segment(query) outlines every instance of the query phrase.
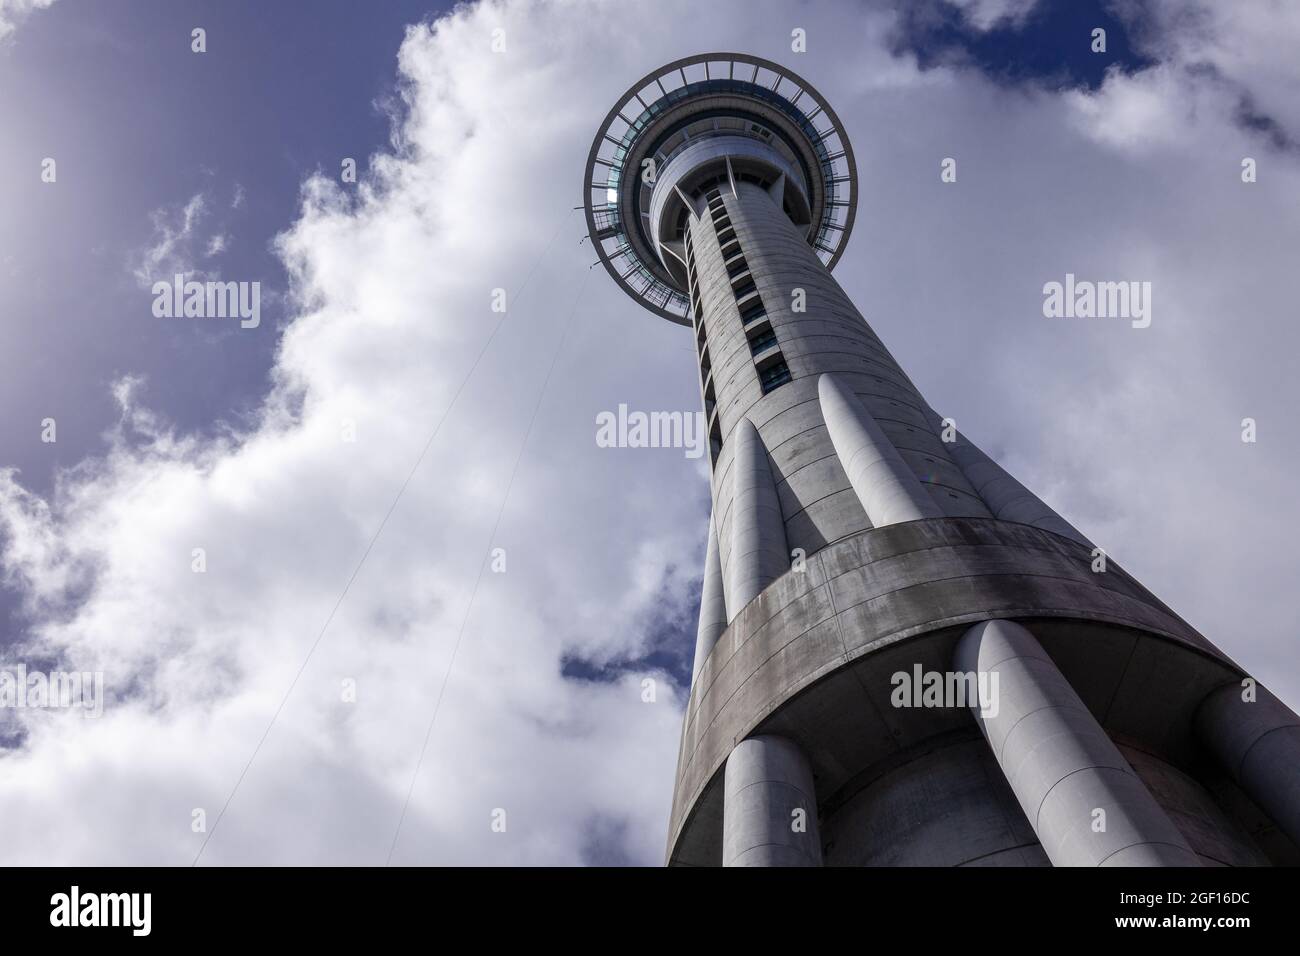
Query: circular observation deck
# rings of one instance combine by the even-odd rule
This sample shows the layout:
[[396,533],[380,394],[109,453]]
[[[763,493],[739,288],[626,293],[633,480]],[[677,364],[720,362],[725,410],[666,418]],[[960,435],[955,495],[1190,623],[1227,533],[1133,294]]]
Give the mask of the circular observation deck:
[[622,96],[605,118],[589,152],[584,179],[585,211],[588,230],[601,262],[618,284],[648,310],[680,324],[691,325],[686,279],[673,251],[686,225],[688,198],[720,182],[745,180],[768,188],[781,180],[784,207],[828,269],[834,267],[846,245],[856,213],[856,170],[852,148],[837,114],[808,82],[775,62],[743,54],[706,53],[675,61],[643,77]]

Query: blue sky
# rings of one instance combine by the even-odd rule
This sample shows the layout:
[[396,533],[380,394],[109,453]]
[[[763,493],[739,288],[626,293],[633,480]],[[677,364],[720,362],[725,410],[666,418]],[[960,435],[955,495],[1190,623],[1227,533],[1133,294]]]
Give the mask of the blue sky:
[[[706,472],[678,451],[596,448],[595,415],[618,407],[694,411],[699,396],[685,331],[639,313],[592,263],[577,206],[582,163],[598,120],[628,84],[658,64],[712,47],[770,56],[809,78],[833,102],[853,139],[862,180],[858,224],[837,276],[932,403],[1211,639],[1291,701],[1300,696],[1291,657],[1293,477],[1299,468],[1293,293],[1286,286],[1300,234],[1296,17],[1180,0],[1138,5],[986,0],[910,5],[871,3],[502,2],[444,10],[424,4],[56,2],[41,10],[0,0],[0,114],[0,302],[0,469],[0,551],[10,655],[104,671],[113,703],[99,722],[32,713],[6,725],[0,813],[32,821],[7,862],[190,863],[205,838],[189,826],[196,807],[215,817],[282,700],[285,706],[203,852],[207,863],[379,863],[399,836],[393,862],[660,863],[708,509]],[[141,277],[177,268],[265,286],[260,328],[155,318]],[[1069,273],[1154,282],[1151,329],[1044,320],[1041,285]],[[490,342],[494,288],[510,290],[509,318]],[[507,550],[508,571],[479,575],[489,546]],[[1093,24],[1108,26],[1108,55],[1087,52]],[[342,157],[357,158],[361,183],[338,182]],[[938,163],[958,158],[958,184],[939,184]],[[1260,182],[1240,183],[1241,157],[1258,159]],[[1258,418],[1260,442],[1243,446],[1239,421]],[[486,826],[494,809],[510,811],[507,836]],[[57,184],[39,182],[43,157],[58,160]],[[193,26],[207,29],[207,54],[189,51]],[[790,51],[792,28],[808,31],[808,54]],[[44,417],[58,420],[58,442],[39,441]],[[193,548],[205,549],[208,571],[192,573]],[[355,704],[339,701],[343,680],[359,688]]]
[[[1128,74],[1154,65],[1154,59],[1129,41],[1129,29],[1141,29],[1141,23],[1126,22],[1111,11],[1114,5],[1093,0],[1072,3],[1008,4],[1001,6],[1012,11],[1023,7],[1023,14],[998,20],[983,28],[972,16],[971,7],[934,0],[902,6],[892,49],[901,54],[915,54],[922,69],[955,64],[968,65],[996,81],[1010,85],[1025,85],[1050,89],[1081,88],[1095,90],[1101,86],[1108,70],[1120,69]],[[1092,50],[1092,30],[1106,30],[1106,53],[1100,56]]]
[[[49,489],[54,467],[70,465],[100,448],[99,435],[117,416],[103,399],[108,382],[127,371],[148,376],[148,394],[184,428],[208,428],[215,420],[240,415],[265,392],[283,307],[267,308],[266,325],[256,332],[196,335],[193,328],[159,325],[123,265],[129,253],[151,242],[151,213],[179,208],[195,194],[211,195],[209,229],[230,234],[229,249],[220,256],[220,269],[284,290],[286,275],[268,244],[294,218],[301,181],[317,168],[337,169],[343,156],[365,159],[387,143],[390,123],[379,106],[395,97],[394,55],[407,25],[441,12],[438,4],[399,1],[368,5],[331,0],[311,4],[310,16],[296,4],[137,1],[102,9],[81,2],[60,3],[28,19],[0,57],[0,93],[10,134],[0,146],[0,201],[10,214],[4,245],[5,347],[32,357],[0,380],[0,442],[32,488]],[[30,190],[31,173],[47,155],[59,161],[58,189]],[[57,444],[33,442],[31,423],[50,415],[60,423]],[[208,31],[208,53],[191,53],[190,31],[199,24]],[[245,198],[239,209],[229,208],[238,189]]]

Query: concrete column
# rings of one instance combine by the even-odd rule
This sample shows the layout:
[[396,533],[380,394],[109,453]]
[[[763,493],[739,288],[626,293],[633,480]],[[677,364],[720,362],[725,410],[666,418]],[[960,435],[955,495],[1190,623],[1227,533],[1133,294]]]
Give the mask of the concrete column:
[[788,739],[775,736],[759,736],[746,739],[731,752],[724,769],[723,866],[820,866],[822,862],[815,793],[810,765],[800,749]]
[[1056,866],[1200,866],[1200,860],[1031,633],[1016,623],[994,619],[971,627],[957,644],[954,665],[959,673],[986,673],[991,698],[985,711],[977,701],[970,708],[1051,863]]
[[874,527],[918,519],[943,517],[943,513],[854,392],[833,374],[822,374],[818,381],[818,393],[823,417],[833,446],[855,492]]
[[728,624],[716,525],[714,518],[710,516],[709,531],[692,678],[693,685],[702,665]]
[[1246,793],[1294,843],[1300,844],[1300,718],[1262,686],[1254,685],[1254,700],[1243,700],[1243,687],[1237,682],[1214,691],[1204,699],[1196,714],[1196,729],[1202,740]]
[[779,500],[772,477],[765,447],[754,425],[747,419],[741,419],[734,431],[733,493],[731,521],[731,550],[729,555],[731,587],[727,602],[728,619],[733,620],[738,613],[769,584],[789,569],[790,561],[786,545],[785,527]]

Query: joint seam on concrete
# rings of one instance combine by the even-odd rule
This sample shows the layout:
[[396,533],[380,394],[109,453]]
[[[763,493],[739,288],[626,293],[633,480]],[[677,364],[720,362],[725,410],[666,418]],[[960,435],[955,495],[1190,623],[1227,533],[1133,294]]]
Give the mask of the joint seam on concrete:
[[972,857],[959,863],[953,864],[954,868],[966,866],[977,861],[1015,850],[1027,849],[1036,847],[1042,850],[1042,845],[1037,841],[1005,847]]
[[1125,770],[1121,768],[1104,765],[1092,765],[1085,767],[1080,767],[1064,775],[1054,783],[1043,795],[1036,810],[1034,829],[1038,834],[1038,825],[1041,818],[1041,811],[1043,806],[1057,786],[1065,780],[1079,773],[1097,770],[1108,770],[1135,778],[1145,791],[1145,785],[1132,769]]
[[1183,851],[1192,852],[1193,855],[1199,855],[1186,846],[1182,846],[1164,841],[1144,841],[1133,843],[1115,850],[1094,865],[1098,867],[1102,866],[1108,859],[1117,854],[1133,847],[1144,846],[1168,846]]
[[[1049,703],[1022,714],[1007,731],[1003,738],[1003,742],[996,755],[999,765],[1003,765],[1003,759],[1005,755],[1006,746],[1011,736],[1023,721],[1034,714],[1047,710],[1080,710],[1091,717],[1091,713],[1084,707],[1080,707],[1070,704]],[[971,707],[972,713],[977,708]]]
[[1300,724],[1284,724],[1270,729],[1259,735],[1250,745],[1242,755],[1235,776],[1239,782],[1246,766],[1245,765],[1250,755],[1257,746],[1267,737],[1276,732],[1300,727]]

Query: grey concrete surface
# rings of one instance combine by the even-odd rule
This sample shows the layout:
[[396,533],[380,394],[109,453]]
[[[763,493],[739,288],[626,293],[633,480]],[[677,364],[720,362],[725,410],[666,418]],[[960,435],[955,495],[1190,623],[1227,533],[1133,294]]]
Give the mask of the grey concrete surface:
[[1046,866],[1050,865],[983,739],[971,729],[971,735],[943,741],[930,749],[920,748],[868,781],[841,805],[830,808],[822,832],[827,866]]
[[1190,774],[1142,748],[1117,741],[1117,747],[1205,866],[1255,866],[1270,865],[1270,859],[1240,823],[1216,800],[1212,792]]
[[990,620],[971,627],[957,645],[952,667],[957,671],[998,676],[989,700],[970,707],[1041,845],[1054,866],[1198,866],[1200,860],[1033,635],[1021,625],[1007,620]]
[[790,567],[780,506],[768,462],[767,454],[757,431],[751,423],[743,420],[735,431],[736,463],[733,473],[734,489],[733,493],[734,513],[731,525],[731,586],[727,594],[726,605],[731,618]]
[[716,527],[711,517],[710,522],[694,658],[692,683],[719,637],[725,630],[728,622]]
[[904,521],[942,517],[942,512],[921,485],[915,474],[854,393],[835,374],[825,373],[818,377],[818,392],[823,416],[835,452],[872,525],[880,527]]
[[[1064,535],[1092,547],[1090,540],[1057,514],[1044,502],[962,435],[960,429],[954,428],[952,432],[953,441],[948,443],[952,459],[994,516],[1006,520],[1028,524]],[[938,433],[944,432],[943,416],[928,408],[931,425]]]
[[850,785],[853,775],[927,745],[935,735],[974,727],[966,711],[891,709],[889,676],[920,661],[930,670],[948,670],[956,639],[971,625],[995,615],[1030,621],[1089,705],[1107,713],[1107,726],[1183,763],[1196,754],[1181,748],[1191,736],[1192,715],[1205,694],[1240,672],[1233,663],[1158,601],[1115,562],[1104,576],[1090,572],[1090,549],[1071,539],[1033,527],[983,518],[945,518],[903,523],[869,531],[832,545],[810,558],[804,572],[788,571],[735,617],[699,670],[687,705],[670,832],[670,855],[674,862],[717,865],[717,844],[704,822],[721,814],[711,787],[735,741],[756,733],[778,733],[798,741],[814,764],[822,792],[829,796]]
[[1207,697],[1197,714],[1197,729],[1201,738],[1232,777],[1259,807],[1267,813],[1294,843],[1300,843],[1300,718],[1262,685],[1255,684],[1252,697],[1239,681],[1218,689]]
[[723,829],[723,866],[821,866],[822,860],[816,797],[812,774],[807,759],[793,742],[777,736],[757,736],[742,741],[730,754],[725,768]]

